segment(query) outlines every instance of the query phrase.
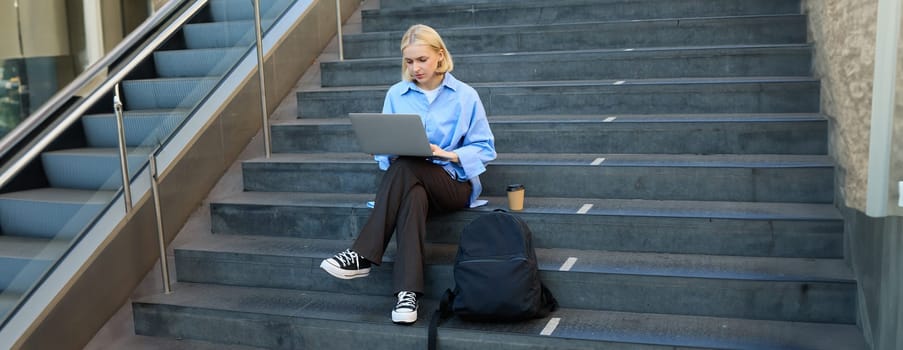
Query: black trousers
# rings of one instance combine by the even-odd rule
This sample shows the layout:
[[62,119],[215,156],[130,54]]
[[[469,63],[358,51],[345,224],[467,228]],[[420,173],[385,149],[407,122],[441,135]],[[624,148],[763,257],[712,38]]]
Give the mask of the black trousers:
[[375,264],[381,264],[383,255],[394,232],[397,232],[396,242],[397,250],[393,272],[393,286],[395,293],[402,291],[410,291],[422,293],[424,288],[424,240],[426,233],[426,220],[429,212],[441,213],[454,211],[468,207],[472,188],[471,182],[461,182],[451,178],[442,167],[422,158],[410,157],[402,157],[395,160],[384,175],[378,189],[373,210],[352,247],[353,250]]

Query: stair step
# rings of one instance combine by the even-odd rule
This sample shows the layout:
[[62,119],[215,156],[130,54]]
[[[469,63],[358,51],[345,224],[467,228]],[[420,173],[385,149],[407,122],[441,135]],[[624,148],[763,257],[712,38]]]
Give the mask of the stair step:
[[[211,0],[209,10],[213,20],[218,22],[248,20],[254,20],[254,13],[253,2],[245,0]],[[259,0],[261,18],[274,18],[281,14],[292,1],[290,0]]]
[[40,238],[48,238],[67,239],[76,235],[113,199],[115,191],[96,191],[56,188],[42,188],[36,189],[0,194],[0,225],[4,235],[13,235]]
[[[27,291],[42,275],[66,250],[71,243],[67,240],[54,240],[42,238],[21,237],[5,235],[0,235],[0,293],[13,295]],[[11,303],[19,299],[8,300],[12,298],[0,298],[0,308],[3,309],[5,300]],[[0,310],[0,318],[2,318],[4,311]]]
[[[426,344],[426,326],[437,303],[429,299],[422,303],[419,322],[409,327],[400,327],[392,324],[388,316],[394,298],[317,292],[178,283],[172,294],[147,297],[134,303],[136,333],[174,338],[197,339],[271,348],[402,349],[423,348]],[[451,319],[439,328],[439,342],[442,349],[597,349],[601,347],[649,346],[643,349],[671,349],[675,347],[749,349],[774,348],[867,349],[858,327],[851,325],[820,324],[672,315],[647,314],[562,308],[546,318],[517,323],[474,323]],[[547,335],[540,335],[554,317],[558,326]]]
[[[44,171],[51,187],[87,190],[116,190],[122,187],[122,175],[118,148],[76,148],[45,152],[41,154]],[[128,172],[130,177],[138,173],[141,167],[148,160],[148,155],[152,150],[148,148],[135,148],[129,150],[128,159]]]
[[200,341],[196,340],[155,337],[136,335],[130,335],[118,338],[119,340],[109,346],[109,348],[116,349],[139,350],[263,350],[264,348],[227,344],[217,343],[213,341]]
[[0,236],[0,257],[4,258],[28,260],[53,260],[57,258],[69,247],[70,243],[66,240],[55,240],[43,238],[25,237],[12,236],[4,234]]
[[[733,47],[674,48],[637,49],[631,51],[617,50],[560,51],[474,55],[454,55],[456,66],[461,68],[454,71],[456,78],[469,83],[531,81],[674,78],[695,77],[793,76],[809,76],[811,68],[811,48],[807,45],[753,45]],[[373,85],[391,85],[399,80],[399,64],[397,58],[380,58],[321,62],[321,79],[323,87]]]
[[[521,5],[530,6],[536,3],[548,3],[537,0],[381,0],[379,4],[380,8],[385,9],[399,9],[422,8],[449,6],[460,6],[481,5],[496,4],[494,5],[515,7]],[[754,3],[746,2],[740,2],[743,7],[757,6],[776,6],[781,8],[788,7],[799,9],[799,1],[791,0],[780,0],[776,1],[758,1]],[[623,3],[628,6],[633,1],[615,0],[578,0],[573,3],[582,3],[595,4],[600,6],[605,5],[614,5]],[[682,1],[693,4],[697,3],[701,6],[719,6],[722,2],[703,1]],[[726,4],[733,4],[733,1],[722,1]],[[676,4],[669,4],[670,7]],[[564,0],[569,3],[572,1]]]
[[[439,32],[453,55],[574,50],[613,48],[628,49],[659,47],[740,45],[806,44],[806,16],[796,15],[746,16],[647,20],[634,20],[544,25],[499,26],[488,27],[444,29]],[[399,43],[404,31],[392,31],[343,35],[344,55],[346,59],[389,57],[400,56]]]
[[8,291],[4,291],[0,290],[0,319],[5,318],[7,313],[11,311],[12,309],[18,302],[21,297],[21,294]]
[[[634,199],[772,202],[808,202],[829,203],[833,202],[833,164],[829,156],[759,155],[551,154],[500,154],[496,160],[489,164],[487,172],[480,176],[485,196],[504,196],[507,183],[525,183],[530,197],[582,197]],[[368,155],[361,153],[319,153],[315,154],[277,154],[270,158],[258,158],[243,162],[243,182],[245,191],[281,191],[359,193],[373,192],[378,186],[383,174]]]
[[[187,24],[182,28],[187,49],[225,48],[236,47],[249,47],[256,42],[256,33],[254,27],[254,21],[247,20],[243,21],[214,22]],[[272,25],[274,21],[270,19],[262,19],[262,26],[267,29]]]
[[[852,272],[842,259],[826,259],[771,257],[754,257],[584,250],[555,248],[535,248],[540,270],[549,275],[567,272],[594,274],[679,277],[688,278],[763,281],[786,281],[851,283],[854,278]],[[214,235],[208,234],[194,239],[175,248],[177,257],[185,260],[217,256],[221,260],[232,259],[231,264],[239,264],[244,261],[250,265],[261,264],[290,266],[299,259],[310,260],[316,268],[320,261],[351,246],[352,241],[240,235]],[[426,264],[450,268],[454,261],[457,246],[453,244],[427,243],[425,247],[427,252]],[[383,260],[384,265],[393,262],[396,254],[394,244],[390,244]],[[267,279],[266,275],[247,275],[235,274],[235,278],[248,278]],[[432,296],[439,297],[444,290],[441,284],[430,290],[437,293]],[[206,279],[214,279],[204,274],[185,275],[180,272],[180,277],[194,276]],[[572,261],[564,272],[560,269],[568,260]],[[272,280],[274,284],[290,283],[286,280]],[[228,273],[231,269],[225,268],[219,269],[220,273]],[[392,270],[381,265],[374,270]],[[293,288],[316,288],[316,286],[296,286]],[[236,279],[223,279],[224,282],[235,283]],[[289,277],[305,278],[310,276],[293,275]],[[179,266],[193,267],[193,263]]]
[[131,110],[154,109],[179,109],[192,108],[213,89],[220,79],[216,77],[168,78],[133,80],[122,81],[125,108]]
[[[818,80],[806,77],[761,77],[755,78],[661,79],[635,80],[617,80],[501,83],[487,83],[471,84],[479,94],[488,115],[609,114],[691,114],[714,113],[816,113],[819,109],[819,95],[820,89]],[[325,88],[305,90],[297,92],[298,116],[304,118],[321,118],[344,117],[353,112],[380,112],[385,98],[386,85],[349,88]]]
[[[744,114],[734,115],[715,114],[711,115],[544,115],[490,116],[489,120],[495,139],[496,150],[501,153],[521,152],[544,153],[726,154],[827,154],[827,123],[825,117],[817,114]],[[331,118],[323,119],[306,118],[289,120],[274,120],[271,125],[273,153],[321,152],[359,152],[359,147],[347,118]]]
[[[835,258],[843,256],[843,220],[834,206],[826,204],[724,202],[628,200],[588,198],[535,198],[528,191],[524,210],[517,214],[531,226],[536,247],[724,255]],[[211,203],[212,229],[215,233],[298,237],[328,239],[353,239],[364,224],[370,212],[365,203],[374,199],[374,194],[346,194],[279,192],[244,192]],[[439,243],[456,243],[465,224],[484,213],[507,206],[504,197],[483,197],[490,201],[487,206],[430,218],[428,222],[428,240]]]
[[[145,110],[141,111],[127,111],[123,112],[124,131],[127,147],[154,147],[161,144],[179,125],[189,112],[188,110],[162,110],[156,111]],[[118,139],[115,113],[87,115],[82,118],[82,125],[85,132],[88,147],[107,148],[118,147]]]
[[608,20],[627,20],[648,19],[783,14],[800,14],[800,1],[772,0],[761,1],[735,0],[714,2],[706,0],[680,1],[663,6],[659,0],[617,1],[558,0],[554,2],[536,2],[536,1],[477,3],[470,1],[461,4],[435,5],[426,7],[422,1],[405,8],[393,7],[369,10],[362,10],[363,31],[369,32],[406,30],[411,24],[428,23],[434,28],[498,26],[505,25],[529,25],[586,22]]
[[[52,265],[54,261],[42,260],[31,260],[13,259],[0,257],[0,293],[20,296],[22,294],[27,292],[42,276]],[[14,306],[17,299],[9,301],[9,307]],[[0,319],[4,315],[0,313]]]
[[202,49],[158,51],[154,52],[154,62],[157,75],[165,78],[219,76],[225,74],[245,53],[250,50],[246,47],[235,47],[233,48],[212,48]]
[[[589,309],[796,321],[854,323],[855,289],[852,274],[841,259],[823,260],[780,258],[762,258],[610,252],[556,249],[536,249],[543,281],[553,292],[562,307]],[[349,281],[332,278],[318,267],[321,260],[351,246],[351,241],[286,239],[255,237],[240,238],[216,236],[178,248],[176,255],[180,281],[229,284],[257,287],[282,288],[384,295],[392,295],[392,259],[371,270],[368,280]],[[433,244],[426,247],[426,296],[438,299],[446,289],[454,286],[451,267],[457,247],[449,244]],[[567,261],[577,259],[570,271],[559,270]]]

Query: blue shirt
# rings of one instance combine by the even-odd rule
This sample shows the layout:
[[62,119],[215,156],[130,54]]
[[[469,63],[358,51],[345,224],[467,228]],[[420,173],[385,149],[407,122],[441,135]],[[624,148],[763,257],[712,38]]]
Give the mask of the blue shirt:
[[[468,85],[456,79],[449,73],[445,73],[445,77],[439,87],[440,91],[433,102],[429,103],[425,93],[412,81],[402,81],[390,87],[386,95],[382,112],[392,114],[416,114],[420,116],[425,128],[429,142],[458,155],[459,163],[436,159],[431,160],[445,169],[451,177],[459,181],[470,181],[473,185],[470,207],[482,205],[487,202],[477,200],[482,189],[479,177],[486,169],[486,164],[496,158],[496,152],[494,146],[494,137],[490,129],[484,108],[476,91]],[[389,169],[391,155],[376,155],[375,158],[382,170]]]

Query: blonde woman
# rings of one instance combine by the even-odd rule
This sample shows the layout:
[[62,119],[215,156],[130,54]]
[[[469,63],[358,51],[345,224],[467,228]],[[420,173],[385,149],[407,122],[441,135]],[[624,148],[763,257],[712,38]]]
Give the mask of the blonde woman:
[[397,301],[391,313],[393,322],[401,324],[411,324],[417,320],[418,300],[424,289],[424,243],[427,213],[445,213],[486,204],[477,199],[481,192],[479,175],[486,170],[486,164],[495,159],[494,138],[489,126],[484,108],[476,91],[468,85],[456,79],[451,73],[454,66],[452,57],[438,33],[427,25],[414,25],[407,30],[401,41],[402,65],[402,81],[389,88],[384,101],[383,113],[421,115],[434,156],[430,158],[375,155],[380,168],[387,171],[378,189],[373,211],[351,248],[323,261],[320,266],[331,275],[344,280],[368,276],[371,265],[381,265],[383,254],[394,232],[397,232],[396,242],[397,252],[394,263],[393,286]]

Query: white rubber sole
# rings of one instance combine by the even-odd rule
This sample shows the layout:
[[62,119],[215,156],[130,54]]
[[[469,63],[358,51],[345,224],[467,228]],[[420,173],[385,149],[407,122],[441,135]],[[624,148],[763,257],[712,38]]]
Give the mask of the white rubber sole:
[[397,312],[393,310],[392,313],[392,322],[399,324],[411,324],[416,322],[418,314],[416,310],[413,312]]
[[365,277],[369,275],[370,267],[357,270],[345,270],[338,267],[329,262],[329,259],[326,259],[321,262],[320,267],[328,273],[334,277],[341,279],[352,279],[356,278]]

